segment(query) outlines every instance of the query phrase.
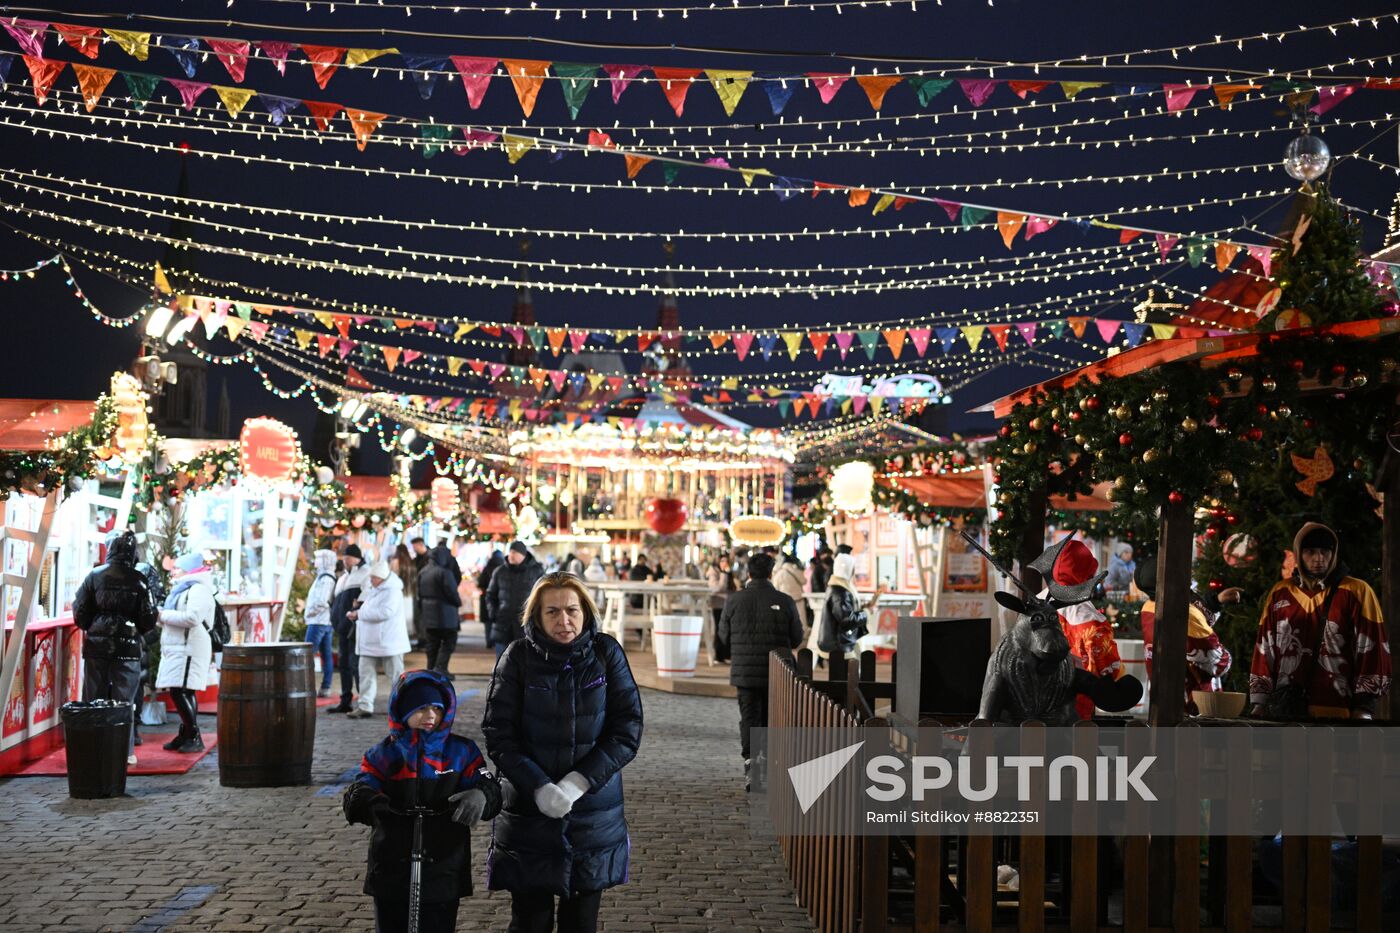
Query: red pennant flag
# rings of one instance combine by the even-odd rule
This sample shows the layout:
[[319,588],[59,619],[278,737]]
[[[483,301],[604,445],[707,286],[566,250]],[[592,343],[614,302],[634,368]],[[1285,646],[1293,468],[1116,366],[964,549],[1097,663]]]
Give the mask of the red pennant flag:
[[54,28],[63,41],[90,59],[94,59],[98,57],[102,31],[99,27],[92,27],[54,23]]
[[318,129],[325,132],[329,126],[329,121],[344,109],[343,105],[336,103],[304,100],[303,103],[312,114]]
[[452,56],[451,60],[461,76],[471,109],[476,109],[480,106],[498,63],[497,59]]
[[57,60],[46,60],[24,55],[24,60],[32,78],[34,94],[38,104],[42,106],[46,101],[48,93],[65,66],[65,62]]
[[313,64],[313,75],[319,86],[324,89],[330,79],[339,67],[340,60],[347,50],[341,47],[302,44],[301,48],[304,53]]
[[1143,231],[1124,228],[1120,232],[1120,237],[1119,241],[1120,245],[1130,243],[1138,237],[1142,235]]
[[316,337],[318,348],[318,352],[321,357],[326,357],[335,347],[338,339],[331,335],[317,335]]
[[844,190],[846,186],[818,181],[814,181],[813,186],[812,197],[815,198],[824,190]]
[[1016,93],[1022,100],[1026,99],[1028,93],[1039,93],[1052,83],[1048,81],[1020,80],[1010,80],[1006,82],[1009,89]]
[[813,332],[808,334],[808,337],[815,355],[819,360],[823,354],[831,335],[828,333]]
[[347,367],[346,383],[348,387],[366,389],[372,389],[372,385],[353,367]]
[[992,335],[1000,351],[1005,352],[1009,333],[1011,326],[1004,324],[999,325],[989,325],[988,330]]
[[333,322],[335,327],[342,337],[348,339],[350,327],[352,322],[350,317],[346,315],[334,315]]
[[652,71],[661,84],[663,92],[678,117],[683,116],[685,100],[694,79],[702,75],[702,71],[697,69],[653,67]]
[[899,211],[903,209],[903,207],[910,203],[913,203],[914,199],[908,197],[896,196],[893,206],[895,211]]
[[610,149],[616,149],[616,144],[607,134],[600,131],[590,130],[588,136],[587,142],[589,146]]
[[240,83],[244,80],[248,56],[250,49],[250,42],[241,40],[204,39],[214,52],[219,61],[223,64],[235,83]]

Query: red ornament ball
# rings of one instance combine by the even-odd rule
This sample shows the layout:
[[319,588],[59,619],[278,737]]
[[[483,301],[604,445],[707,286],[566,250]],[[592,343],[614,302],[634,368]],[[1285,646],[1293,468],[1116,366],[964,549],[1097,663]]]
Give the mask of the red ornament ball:
[[1213,591],[1219,591],[1225,588],[1225,581],[1216,578],[1212,578],[1208,583],[1209,588]]
[[999,436],[1005,438],[1011,436],[1011,426],[1005,423],[998,431]]
[[645,516],[648,526],[659,534],[672,534],[682,530],[688,518],[688,509],[683,501],[673,498],[653,498],[645,505]]
[[1209,407],[1215,409],[1219,407],[1222,400],[1218,395],[1211,394],[1206,397],[1206,401]]
[[1335,377],[1340,378],[1347,373],[1347,368],[1345,364],[1338,363],[1331,365],[1330,370],[1331,374]]
[[1079,422],[1082,417],[1081,413],[1078,411],[1071,411],[1068,416],[1070,421],[1075,422]]
[[1179,491],[1173,490],[1168,493],[1168,502],[1174,505],[1180,505],[1184,500],[1184,495]]
[[1126,432],[1119,435],[1118,441],[1119,439],[1120,446],[1127,447],[1132,446],[1134,439],[1132,434]]
[[1097,411],[1100,409],[1102,404],[1100,400],[1097,396],[1090,396],[1084,400],[1084,405],[1087,410],[1092,411]]
[[1290,361],[1290,368],[1296,373],[1301,373],[1305,367],[1305,362],[1301,359],[1294,359]]
[[1251,427],[1246,433],[1246,437],[1253,442],[1258,442],[1262,440],[1264,435],[1263,429],[1258,427]]
[[1225,520],[1228,525],[1233,526],[1238,525],[1241,520],[1239,515],[1233,513],[1225,514]]

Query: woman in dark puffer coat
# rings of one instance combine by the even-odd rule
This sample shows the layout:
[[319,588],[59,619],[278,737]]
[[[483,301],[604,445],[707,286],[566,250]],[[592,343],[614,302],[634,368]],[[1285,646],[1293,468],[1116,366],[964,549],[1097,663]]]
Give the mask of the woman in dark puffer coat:
[[558,933],[590,933],[595,929],[602,890],[626,882],[630,844],[624,814],[621,769],[635,757],[640,742],[643,720],[640,694],[618,641],[596,630],[597,610],[584,584],[571,574],[553,573],[540,578],[525,605],[525,637],[511,644],[495,668],[482,727],[488,750],[502,776],[503,810],[495,822],[488,864],[488,887],[513,892],[511,933],[551,929],[558,895]]

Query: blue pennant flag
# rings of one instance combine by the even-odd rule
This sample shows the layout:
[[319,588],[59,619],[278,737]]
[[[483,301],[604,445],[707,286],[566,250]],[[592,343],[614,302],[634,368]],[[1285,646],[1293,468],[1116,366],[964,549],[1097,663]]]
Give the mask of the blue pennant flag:
[[771,186],[772,190],[776,193],[780,200],[787,201],[797,196],[800,192],[801,186],[792,179],[778,175],[773,181]]
[[794,92],[795,78],[781,79],[765,79],[765,87],[774,116],[781,115],[784,109]]
[[1088,234],[1092,228],[1092,224],[1090,221],[1081,219],[1076,219],[1070,221],[1082,236]]
[[301,100],[276,96],[263,93],[257,95],[259,100],[267,109],[274,125],[280,125],[284,122],[286,115],[300,105]]
[[577,395],[583,394],[586,377],[584,373],[574,373],[569,376],[569,383]]
[[954,327],[948,327],[944,328],[937,328],[936,333],[945,354],[951,352],[953,343],[957,338],[960,332],[958,328]]
[[776,333],[757,337],[757,343],[759,344],[760,350],[765,361],[770,360],[776,344],[779,338]]
[[1128,322],[1124,322],[1122,326],[1125,336],[1130,347],[1136,347],[1141,341],[1148,325]]
[[166,48],[175,59],[187,78],[193,79],[196,72],[195,54],[199,48],[199,39],[191,37],[163,36],[160,40],[162,46]]
[[0,57],[0,87],[3,87],[8,81],[9,72],[14,60],[12,56],[5,55]]
[[437,82],[447,67],[449,60],[444,57],[416,54],[405,54],[401,56],[405,64],[411,72],[421,98],[426,101],[431,98]]

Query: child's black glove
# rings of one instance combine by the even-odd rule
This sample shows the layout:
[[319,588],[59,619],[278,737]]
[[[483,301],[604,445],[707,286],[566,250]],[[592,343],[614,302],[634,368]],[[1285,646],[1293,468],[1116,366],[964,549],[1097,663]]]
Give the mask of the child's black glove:
[[454,794],[447,799],[456,806],[452,813],[452,819],[460,825],[469,828],[479,822],[487,806],[487,799],[483,791],[477,788],[471,788]]

